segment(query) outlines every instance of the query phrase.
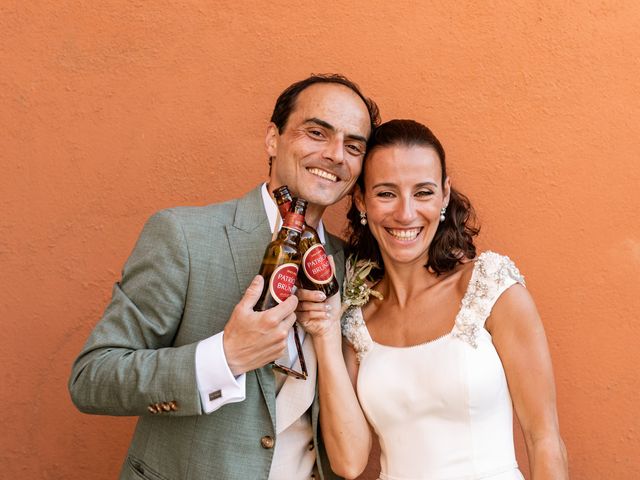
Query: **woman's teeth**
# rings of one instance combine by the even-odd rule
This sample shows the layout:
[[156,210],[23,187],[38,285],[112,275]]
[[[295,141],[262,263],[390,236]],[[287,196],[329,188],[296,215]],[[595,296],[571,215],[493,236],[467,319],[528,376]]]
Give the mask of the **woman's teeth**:
[[391,229],[387,228],[386,230],[394,237],[400,240],[412,240],[416,238],[420,232],[422,228],[402,229]]
[[312,168],[308,169],[308,171],[313,174],[322,178],[329,180],[333,182],[336,182],[338,177],[337,176],[326,171],[318,168]]

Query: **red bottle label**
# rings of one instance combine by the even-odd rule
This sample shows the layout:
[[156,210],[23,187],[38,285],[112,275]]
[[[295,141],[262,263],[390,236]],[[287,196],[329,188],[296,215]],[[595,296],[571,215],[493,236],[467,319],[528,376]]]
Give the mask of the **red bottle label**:
[[305,275],[312,281],[317,284],[326,284],[330,282],[333,276],[332,268],[323,245],[321,244],[316,244],[308,249],[305,253],[303,257],[302,263]]
[[291,201],[288,201],[278,205],[278,209],[280,213],[281,218],[285,218],[291,209]]
[[293,229],[299,232],[302,232],[304,225],[304,220],[305,220],[304,216],[293,212],[289,212],[286,216],[283,222],[283,227]]
[[291,263],[285,263],[285,264],[278,266],[271,275],[269,287],[271,295],[278,304],[284,301],[292,294],[292,290],[295,284],[298,272],[298,265]]

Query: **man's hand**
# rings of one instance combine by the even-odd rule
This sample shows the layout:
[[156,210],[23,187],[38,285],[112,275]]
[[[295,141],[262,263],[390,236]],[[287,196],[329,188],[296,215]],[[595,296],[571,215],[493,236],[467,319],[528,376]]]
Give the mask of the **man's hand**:
[[236,376],[263,366],[282,356],[287,346],[288,331],[296,320],[295,310],[298,304],[297,296],[292,295],[282,303],[268,310],[261,312],[252,310],[261,295],[264,279],[258,274],[252,281],[241,300],[235,307],[229,320],[224,329],[223,346],[226,359],[232,373]]

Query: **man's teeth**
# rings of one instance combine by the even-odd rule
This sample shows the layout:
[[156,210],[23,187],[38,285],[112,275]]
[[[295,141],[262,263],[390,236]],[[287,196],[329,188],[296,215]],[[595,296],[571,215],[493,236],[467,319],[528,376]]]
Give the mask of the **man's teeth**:
[[422,228],[414,228],[412,229],[386,229],[390,234],[396,238],[402,240],[412,240],[416,238],[420,232]]
[[333,182],[337,181],[337,176],[326,171],[318,168],[312,168],[308,169],[309,172],[322,178],[324,178]]

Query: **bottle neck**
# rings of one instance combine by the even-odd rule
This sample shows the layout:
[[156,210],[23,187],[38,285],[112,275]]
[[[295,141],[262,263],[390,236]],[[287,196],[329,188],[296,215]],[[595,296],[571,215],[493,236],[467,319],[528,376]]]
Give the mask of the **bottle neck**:
[[[289,212],[291,211],[292,201],[288,200],[281,204],[278,204],[278,209],[280,216],[282,218],[283,222]],[[317,235],[317,231],[306,222],[306,215],[305,217],[304,226],[304,230],[311,230],[312,232],[316,232],[316,236]]]
[[291,208],[291,201],[285,201],[284,203],[280,204],[278,204],[278,208],[281,218],[284,219],[289,212]]
[[299,211],[291,211],[287,213],[285,217],[283,217],[283,221],[282,228],[292,228],[301,232],[303,231],[305,222],[304,209]]
[[296,243],[298,243],[301,235],[301,232],[294,228],[286,227],[282,227],[278,234],[278,240]]

